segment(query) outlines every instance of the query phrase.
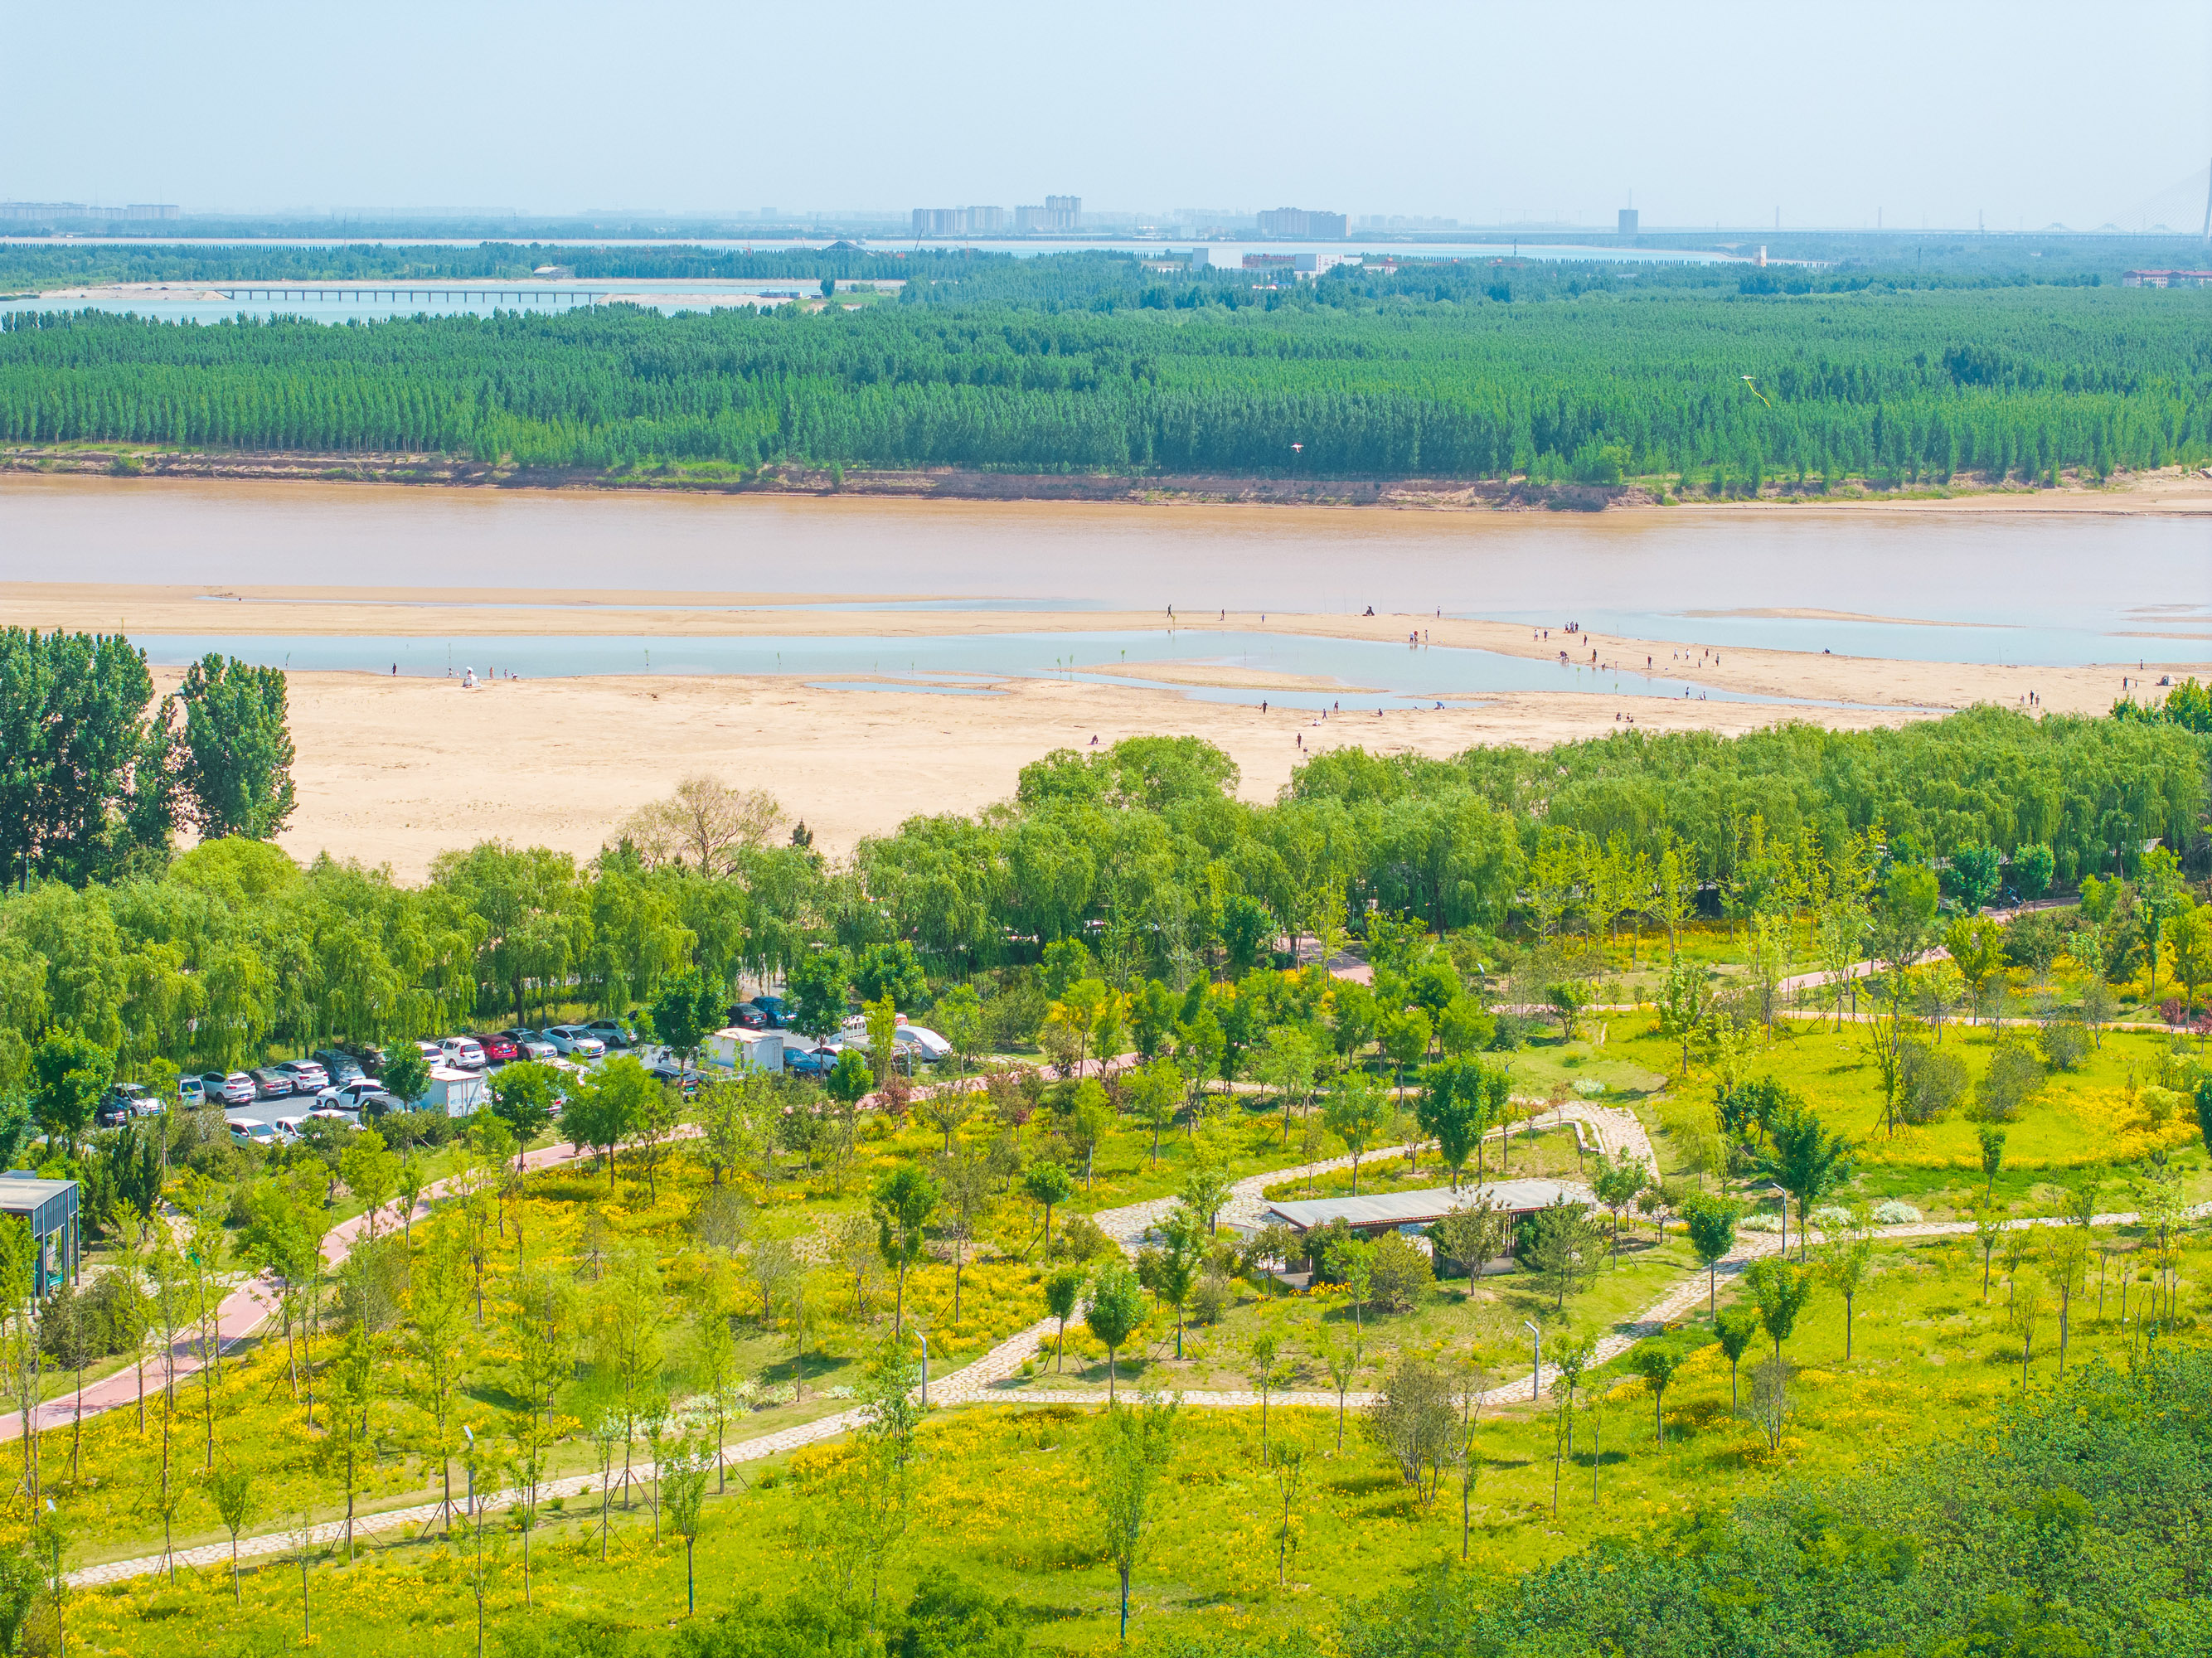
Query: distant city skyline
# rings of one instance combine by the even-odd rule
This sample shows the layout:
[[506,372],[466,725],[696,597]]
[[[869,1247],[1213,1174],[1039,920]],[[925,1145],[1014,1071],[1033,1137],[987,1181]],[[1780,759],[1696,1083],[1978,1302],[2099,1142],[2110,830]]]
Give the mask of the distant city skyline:
[[878,203],[887,222],[925,205],[1038,206],[1049,192],[1080,194],[1091,211],[1161,216],[1191,201],[1346,213],[1353,232],[1407,219],[1607,228],[1632,203],[1649,228],[1869,227],[2199,227],[2212,140],[2212,9],[2194,0],[2118,0],[2086,28],[2077,7],[2038,0],[1991,9],[1865,0],[1848,15],[1718,0],[1656,8],[1599,0],[1576,13],[1418,0],[1353,29],[1340,9],[1289,0],[1256,29],[1248,15],[1141,1],[1109,20],[978,0],[952,17],[866,0],[827,32],[814,15],[691,0],[636,0],[617,30],[580,0],[462,4],[392,0],[374,19],[237,0],[222,23],[144,0],[123,0],[92,53],[67,9],[33,9],[10,21],[10,47],[40,73],[18,77],[0,114],[0,199],[182,205],[184,211],[402,213],[464,194],[537,217],[604,211],[714,217],[730,202]]

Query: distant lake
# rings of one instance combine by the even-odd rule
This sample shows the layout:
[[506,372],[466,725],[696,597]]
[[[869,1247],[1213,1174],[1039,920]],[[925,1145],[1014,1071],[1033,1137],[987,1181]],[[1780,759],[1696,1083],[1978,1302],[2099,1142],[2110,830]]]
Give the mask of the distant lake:
[[[781,295],[817,292],[812,282],[796,278],[757,280],[601,279],[582,282],[416,277],[416,290],[461,290],[464,297],[380,298],[396,285],[368,278],[331,279],[323,288],[360,287],[369,297],[211,300],[137,296],[59,300],[50,297],[0,301],[0,312],[91,308],[172,321],[215,322],[236,315],[288,315],[333,325],[421,314],[489,314],[496,310],[562,310],[571,308],[574,295],[587,294],[647,305],[669,313],[750,302],[739,296],[768,290]],[[1112,251],[1152,258],[1205,246],[1217,266],[1239,267],[1244,254],[1322,253],[1382,258],[1522,258],[1543,261],[1603,261],[1630,264],[1723,262],[1732,256],[1717,252],[1533,242],[1392,244],[1269,242],[1195,244],[1183,240],[1030,241],[889,241],[868,245],[867,251],[883,254],[964,248],[1026,258],[1078,251]],[[720,251],[819,251],[828,240],[752,242],[724,240],[676,244]],[[207,288],[286,287],[314,290],[318,285],[311,277],[210,282]],[[669,246],[640,241],[537,242],[538,246],[627,247]],[[351,240],[260,240],[252,245],[282,247],[351,246]],[[381,240],[374,245],[391,246],[476,246],[477,242]],[[475,300],[465,297],[470,288],[495,293],[502,288],[538,297]],[[212,241],[164,245],[234,246],[238,242]],[[40,245],[35,239],[0,239],[0,243]],[[141,239],[105,239],[118,245]],[[544,298],[557,289],[568,298]]]

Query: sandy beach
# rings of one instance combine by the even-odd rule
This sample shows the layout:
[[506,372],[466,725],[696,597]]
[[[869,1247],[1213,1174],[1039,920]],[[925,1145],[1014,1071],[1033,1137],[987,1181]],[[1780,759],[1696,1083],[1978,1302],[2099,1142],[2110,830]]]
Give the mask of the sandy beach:
[[[1486,741],[1540,745],[1621,729],[1614,715],[1631,711],[1644,731],[1758,729],[1790,711],[1757,702],[1686,703],[1571,693],[1505,695],[1429,711],[1346,713],[1323,720],[1297,711],[1201,702],[1172,691],[1039,680],[1006,681],[999,695],[817,688],[772,677],[602,677],[508,683],[469,691],[441,680],[295,671],[289,677],[299,810],[281,842],[302,860],[325,850],[420,879],[437,853],[494,837],[590,856],[627,812],[698,773],[770,791],[835,853],[913,815],[970,811],[1012,795],[1021,767],[1051,750],[1157,732],[1195,734],[1219,745],[1239,763],[1243,799],[1270,800],[1305,755],[1343,745],[1443,756]],[[1821,723],[1855,728],[1922,716],[1905,711],[1822,711]],[[164,671],[156,683],[170,690],[179,676]]]

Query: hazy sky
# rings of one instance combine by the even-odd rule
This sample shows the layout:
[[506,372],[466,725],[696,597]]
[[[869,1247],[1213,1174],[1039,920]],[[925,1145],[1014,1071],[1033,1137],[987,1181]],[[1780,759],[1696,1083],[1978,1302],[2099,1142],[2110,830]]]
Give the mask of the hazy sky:
[[2201,0],[1911,0],[1827,3],[1462,3],[1213,5],[1163,0],[1098,5],[859,0],[829,7],[659,0],[311,3],[227,0],[200,8],[126,0],[91,11],[56,4],[10,9],[7,96],[0,101],[0,198],[179,202],[189,210],[495,205],[541,213],[622,204],[676,211],[1032,202],[1065,191],[1096,208],[1307,204],[1352,212],[1607,222],[1632,193],[1647,223],[1866,224],[2046,224],[2136,226],[2143,210],[2195,230],[2212,145],[2212,6]]

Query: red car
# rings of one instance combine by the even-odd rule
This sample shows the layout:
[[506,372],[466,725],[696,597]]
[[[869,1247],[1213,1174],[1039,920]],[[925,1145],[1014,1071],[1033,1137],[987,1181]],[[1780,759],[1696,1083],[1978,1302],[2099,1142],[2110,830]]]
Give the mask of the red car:
[[496,1066],[515,1062],[521,1057],[520,1049],[514,1040],[505,1035],[486,1033],[471,1033],[471,1038],[482,1049],[489,1065]]

